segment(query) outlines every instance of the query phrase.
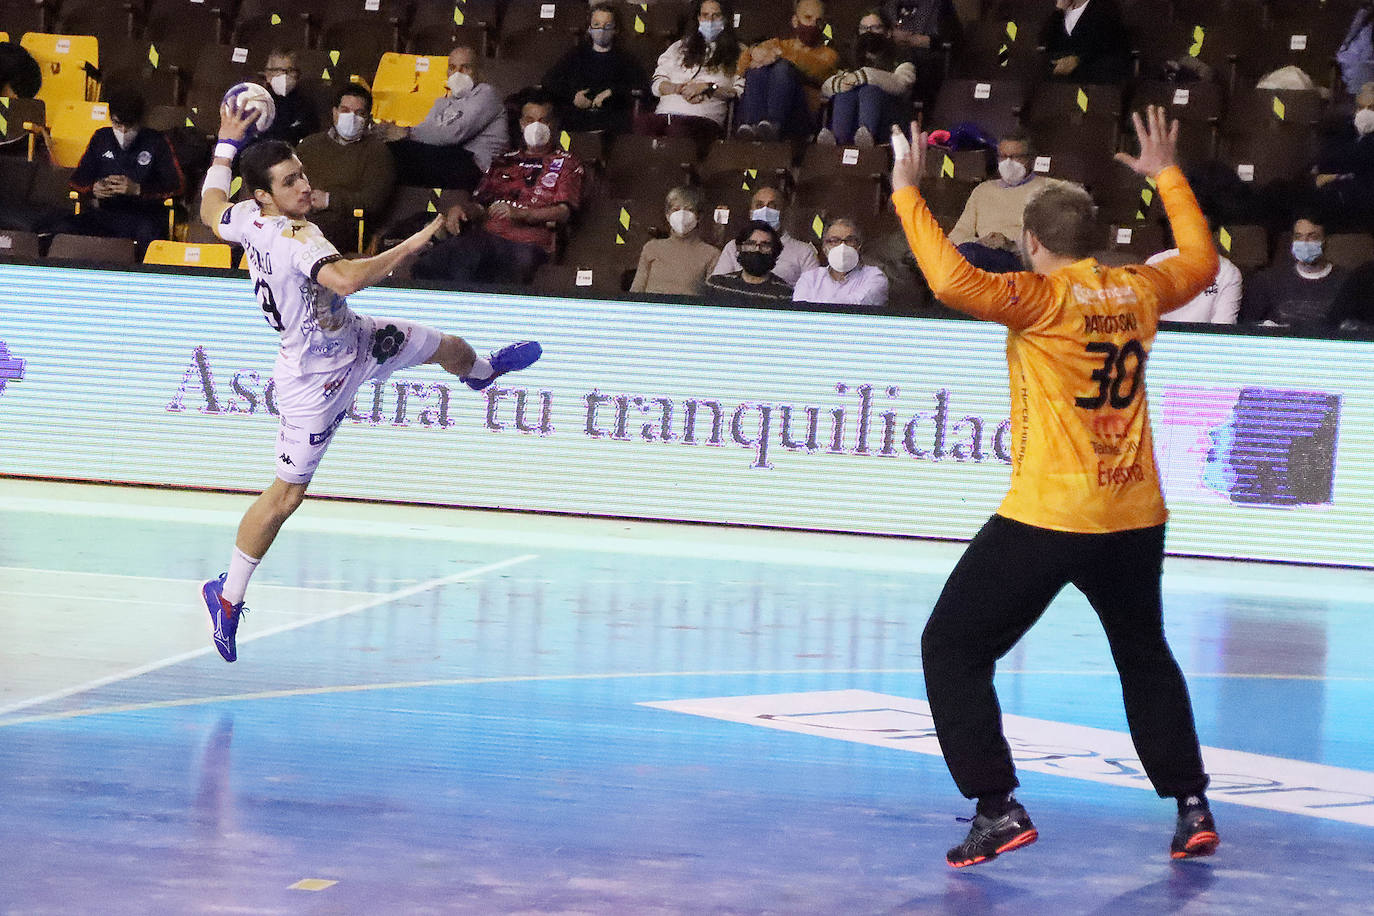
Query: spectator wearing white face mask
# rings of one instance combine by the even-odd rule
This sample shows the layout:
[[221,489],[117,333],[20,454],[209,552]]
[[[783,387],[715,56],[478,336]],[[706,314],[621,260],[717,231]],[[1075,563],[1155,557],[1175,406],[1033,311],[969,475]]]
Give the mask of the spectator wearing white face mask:
[[310,135],[300,143],[297,152],[312,186],[312,212],[310,218],[339,251],[356,250],[358,242],[354,210],[362,209],[366,220],[378,220],[389,201],[395,185],[395,174],[392,158],[385,144],[371,132],[372,95],[366,88],[357,84],[348,84],[338,91],[332,113],[333,125],[328,131]]
[[[750,219],[765,222],[781,235],[782,250],[771,272],[794,287],[802,273],[819,265],[815,247],[807,241],[793,237],[785,229],[787,208],[789,201],[788,195],[779,188],[766,185],[755,190],[751,199]],[[737,251],[737,241],[732,239],[726,245],[711,274],[715,275],[732,274],[741,269]]]
[[270,52],[262,74],[275,106],[275,115],[271,127],[260,135],[258,139],[276,139],[295,145],[307,136],[321,130],[314,102],[300,89],[300,73],[295,50],[277,48]]
[[825,266],[812,269],[803,274],[794,289],[793,300],[797,302],[848,305],[886,305],[888,298],[888,282],[886,276],[879,268],[861,263],[861,256],[864,240],[858,225],[849,219],[836,218],[826,227],[822,240],[822,247],[826,262]]
[[494,87],[480,81],[477,52],[471,47],[459,46],[450,53],[448,61],[447,94],[436,100],[422,123],[410,128],[389,124],[382,125],[383,137],[388,140],[395,160],[398,180],[403,185],[474,190],[495,158],[505,152],[509,144],[505,107]]
[[1046,188],[1061,183],[1035,174],[1032,170],[1035,155],[1027,133],[1016,129],[998,143],[998,178],[982,182],[974,188],[958,221],[948,234],[948,238],[972,265],[988,272],[1010,272],[1024,269],[1018,247],[1022,229],[1022,216],[1028,201]]
[[84,197],[80,214],[63,217],[56,225],[39,230],[134,239],[139,256],[150,241],[167,237],[166,198],[181,196],[185,180],[167,139],[159,132],[143,125],[145,102],[138,89],[126,85],[108,91],[108,113],[112,126],[96,129],[70,178],[70,187]]
[[703,203],[701,192],[694,187],[680,186],[670,190],[665,199],[665,214],[671,233],[668,238],[650,240],[643,247],[630,291],[687,296],[699,296],[720,254],[719,250],[701,239],[698,230]]
[[1350,121],[1322,144],[1313,172],[1313,208],[1321,214],[1332,231],[1368,231],[1374,228],[1374,83],[1365,83],[1355,97],[1355,110]]

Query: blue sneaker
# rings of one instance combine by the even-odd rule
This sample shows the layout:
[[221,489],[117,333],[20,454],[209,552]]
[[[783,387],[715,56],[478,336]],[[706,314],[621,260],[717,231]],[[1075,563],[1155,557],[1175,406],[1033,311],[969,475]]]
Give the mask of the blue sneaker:
[[236,632],[242,614],[247,612],[243,602],[233,606],[223,596],[223,586],[227,574],[221,574],[218,578],[207,581],[202,587],[202,596],[214,627],[214,645],[226,662],[234,662],[236,658]]
[[464,377],[459,380],[474,390],[481,391],[493,383],[495,379],[507,373],[526,369],[542,356],[542,347],[538,342],[525,341],[511,344],[490,354],[489,361],[494,371],[490,377],[483,379]]

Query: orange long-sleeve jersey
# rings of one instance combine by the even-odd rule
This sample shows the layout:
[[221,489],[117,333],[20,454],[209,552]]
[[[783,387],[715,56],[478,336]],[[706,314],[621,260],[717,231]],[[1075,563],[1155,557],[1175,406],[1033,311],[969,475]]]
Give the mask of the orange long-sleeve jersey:
[[1089,257],[1045,275],[1028,272],[993,274],[973,268],[946,238],[915,187],[900,188],[892,197],[911,247],[934,294],[946,305],[1008,327],[1006,348],[1011,394],[1012,479],[998,514],[1030,525],[1067,532],[1102,533],[1164,524],[1167,516],[1157,471],[1145,392],[1145,365],[1157,330],[1159,315],[1191,299],[1214,278],[1219,264],[1205,220],[1180,169],[1172,167],[1159,173],[1157,183],[1180,253],[1154,266],[1106,267]]

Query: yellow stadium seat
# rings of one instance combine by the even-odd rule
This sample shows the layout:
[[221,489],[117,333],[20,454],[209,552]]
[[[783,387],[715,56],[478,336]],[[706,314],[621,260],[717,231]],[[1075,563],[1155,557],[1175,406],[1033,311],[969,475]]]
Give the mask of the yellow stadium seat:
[[0,30],[0,43],[5,43],[9,42],[9,34],[6,32]]
[[88,100],[88,85],[94,85],[88,77],[86,64],[93,68],[99,68],[98,41],[97,37],[28,32],[21,38],[21,44],[37,61],[42,71],[42,85],[37,97],[46,103],[51,112],[57,103]]
[[77,165],[95,131],[110,124],[107,104],[102,102],[68,101],[56,104],[49,103],[47,107],[50,132],[50,153],[54,164],[64,168],[72,168]]
[[149,244],[144,257],[144,264],[166,265],[182,267],[186,266],[229,269],[232,265],[230,246],[222,243],[196,244],[162,240],[155,240]]
[[371,88],[374,96],[373,115],[375,120],[390,121],[403,126],[413,126],[422,122],[436,99],[446,94],[447,58],[443,56],[425,56],[389,52],[382,55]]

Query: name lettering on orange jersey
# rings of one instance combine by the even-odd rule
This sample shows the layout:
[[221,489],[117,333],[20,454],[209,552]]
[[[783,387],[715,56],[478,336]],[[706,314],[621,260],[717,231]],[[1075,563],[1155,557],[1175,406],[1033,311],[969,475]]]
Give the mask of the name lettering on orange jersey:
[[1139,328],[1138,318],[1132,313],[1120,313],[1112,315],[1084,315],[1083,334],[1109,334],[1127,332],[1136,332]]

